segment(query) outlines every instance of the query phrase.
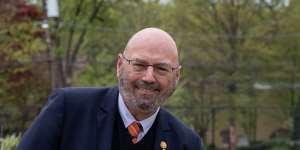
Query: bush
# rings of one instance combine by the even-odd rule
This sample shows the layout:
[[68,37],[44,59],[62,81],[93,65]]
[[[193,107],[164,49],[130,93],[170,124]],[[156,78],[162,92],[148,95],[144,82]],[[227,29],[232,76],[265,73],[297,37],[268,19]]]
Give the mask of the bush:
[[20,137],[22,136],[18,135],[19,136],[13,135],[9,135],[11,136],[7,136],[4,138],[0,138],[0,150],[16,150],[16,147],[20,140]]
[[272,140],[270,141],[256,141],[255,143],[251,143],[251,146],[247,147],[242,147],[238,149],[240,150],[291,150],[292,144],[290,141],[278,140]]

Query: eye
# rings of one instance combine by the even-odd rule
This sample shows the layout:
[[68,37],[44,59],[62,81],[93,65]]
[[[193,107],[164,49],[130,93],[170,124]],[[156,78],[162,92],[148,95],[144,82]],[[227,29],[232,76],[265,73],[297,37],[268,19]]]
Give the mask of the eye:
[[168,68],[162,67],[160,66],[156,68],[159,70],[162,71],[168,71]]
[[145,70],[147,67],[147,65],[141,62],[134,61],[133,60],[132,65],[134,69],[134,70],[139,71]]
[[169,66],[167,65],[156,65],[155,67],[157,70],[158,71],[162,73],[171,72],[171,70]]

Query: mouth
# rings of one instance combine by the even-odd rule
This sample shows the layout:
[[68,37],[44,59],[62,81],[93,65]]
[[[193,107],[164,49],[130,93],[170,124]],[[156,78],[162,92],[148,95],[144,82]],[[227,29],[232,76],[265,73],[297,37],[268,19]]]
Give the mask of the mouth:
[[160,91],[160,87],[158,83],[150,83],[143,81],[139,80],[134,83],[134,87],[138,93],[140,93],[144,95],[149,95],[158,94]]
[[159,89],[149,89],[138,87],[135,88],[140,92],[140,93],[148,95],[149,94],[154,94],[159,93]]

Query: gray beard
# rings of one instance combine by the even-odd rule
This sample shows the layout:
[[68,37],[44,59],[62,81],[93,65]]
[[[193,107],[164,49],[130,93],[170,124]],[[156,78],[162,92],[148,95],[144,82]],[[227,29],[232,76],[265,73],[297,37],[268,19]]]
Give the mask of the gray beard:
[[147,113],[151,113],[156,111],[160,105],[161,99],[159,99],[159,94],[152,95],[148,96],[138,96],[136,95],[134,87],[125,86],[129,84],[131,84],[124,80],[127,80],[125,79],[120,79],[119,82],[119,89],[124,101],[127,106],[128,107],[132,109],[141,111]]
[[176,85],[176,81],[169,86],[167,90],[162,93],[162,91],[148,95],[139,95],[136,90],[135,87],[136,86],[139,88],[151,90],[159,89],[159,84],[157,83],[144,83],[146,82],[140,80],[130,83],[127,78],[125,74],[123,69],[121,69],[120,74],[118,81],[119,81],[118,84],[120,92],[123,98],[125,103],[129,109],[136,110],[146,113],[154,113],[158,108],[161,105],[165,102],[167,98],[171,96],[175,90]]

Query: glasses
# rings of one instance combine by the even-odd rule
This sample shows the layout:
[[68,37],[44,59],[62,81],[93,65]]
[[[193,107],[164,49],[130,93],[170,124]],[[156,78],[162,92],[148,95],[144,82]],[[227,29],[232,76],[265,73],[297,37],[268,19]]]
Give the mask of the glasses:
[[155,73],[159,75],[164,76],[169,74],[173,72],[173,71],[178,69],[182,67],[179,64],[177,67],[173,67],[169,64],[164,63],[160,63],[151,65],[142,60],[132,59],[132,60],[125,57],[124,54],[120,54],[121,57],[125,59],[128,63],[128,64],[132,65],[134,71],[139,72],[143,72],[147,70],[149,66],[152,66]]

